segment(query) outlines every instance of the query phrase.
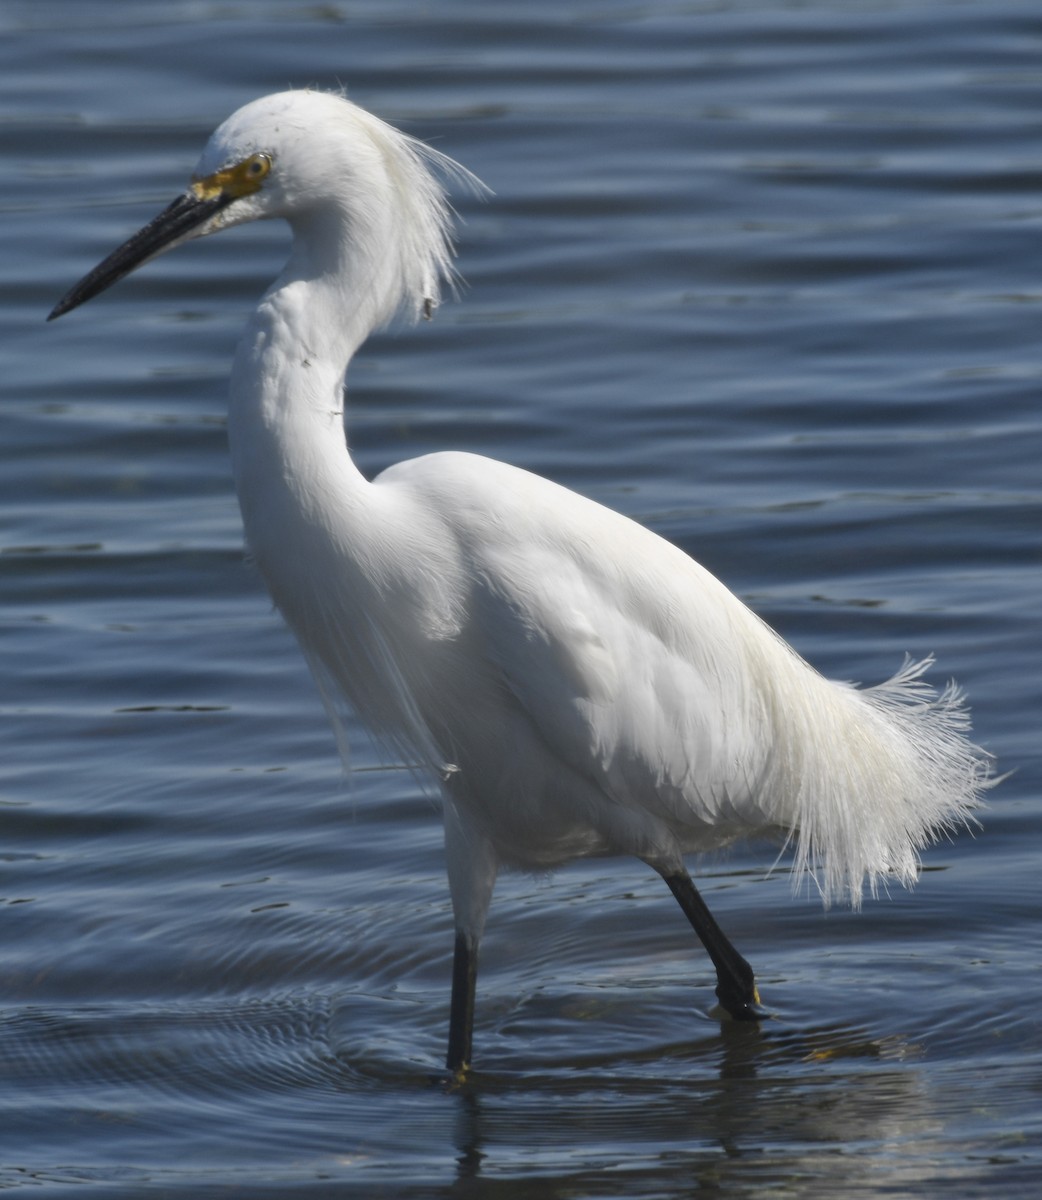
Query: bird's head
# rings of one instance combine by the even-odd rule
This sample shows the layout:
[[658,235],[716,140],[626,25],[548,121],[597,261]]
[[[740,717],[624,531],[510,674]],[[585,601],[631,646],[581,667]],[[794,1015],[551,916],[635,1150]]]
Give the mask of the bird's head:
[[337,94],[293,90],[257,99],[235,112],[212,135],[183,194],[78,282],[56,305],[47,319],[54,319],[86,302],[149,260],[185,242],[244,222],[281,216],[298,228],[315,224],[323,213],[333,218],[325,224],[385,265],[392,308],[403,302],[415,312],[428,311],[437,300],[439,279],[451,274],[450,211],[442,187],[429,170],[431,163],[480,188],[476,180],[451,160],[423,146]]

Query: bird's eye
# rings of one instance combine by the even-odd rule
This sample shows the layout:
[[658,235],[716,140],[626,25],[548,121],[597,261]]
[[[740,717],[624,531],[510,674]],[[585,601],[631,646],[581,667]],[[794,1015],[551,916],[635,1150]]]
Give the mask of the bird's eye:
[[248,176],[256,181],[262,179],[271,171],[272,161],[271,156],[262,152],[258,152],[249,157],[243,165]]

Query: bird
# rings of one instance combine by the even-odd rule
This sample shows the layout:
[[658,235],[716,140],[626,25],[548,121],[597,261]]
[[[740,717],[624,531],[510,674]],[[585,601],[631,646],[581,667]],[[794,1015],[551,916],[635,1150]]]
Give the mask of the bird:
[[970,824],[994,778],[991,756],[971,741],[965,697],[953,682],[938,690],[923,678],[934,659],[907,660],[886,682],[866,688],[826,679],[695,559],[635,521],[538,475],[474,453],[447,449],[392,465],[370,481],[352,459],[344,418],[347,365],[370,334],[396,317],[430,318],[455,274],[452,184],[481,185],[462,166],[335,92],[294,89],[250,101],[215,129],[182,194],[67,292],[47,319],[70,312],[161,252],[246,222],[281,217],[293,234],[287,263],[249,318],[231,369],[227,438],[248,551],[303,652],[332,718],[346,701],[387,757],[398,756],[434,782],[440,795],[454,934],[446,1072],[453,1081],[470,1077],[479,948],[497,875],[505,869],[542,873],[587,856],[634,856],[662,877],[712,961],[720,1020],[767,1020],[752,968],[710,914],[684,859],[750,837],[774,836],[793,849],[793,878],[813,880],[825,905],[839,899],[855,907],[892,881],[914,884],[923,847]]

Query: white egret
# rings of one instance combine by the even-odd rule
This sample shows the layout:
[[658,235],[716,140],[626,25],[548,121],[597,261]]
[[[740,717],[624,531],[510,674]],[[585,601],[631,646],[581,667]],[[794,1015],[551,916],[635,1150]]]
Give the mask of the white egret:
[[214,132],[184,193],[72,289],[50,313],[55,318],[89,299],[148,259],[180,243],[250,220],[282,217],[294,234],[289,261],[248,322],[232,372],[229,425],[231,456],[248,545],[280,612],[294,631],[330,706],[344,696],[380,742],[430,769],[443,790],[446,862],[456,928],[447,1069],[462,1077],[470,1062],[478,946],[499,867],[543,870],[582,855],[633,854],[661,874],[714,962],[722,1007],[738,1020],[764,1017],[752,971],[712,918],[684,865],[683,854],[720,846],[744,835],[773,833],[794,843],[796,874],[811,871],[826,902],[839,895],[857,906],[865,883],[915,881],[920,848],[965,821],[990,781],[989,757],[967,739],[967,714],[953,685],[938,695],[920,679],[928,662],[907,666],[881,686],[864,690],[824,679],[709,573],[682,552],[625,517],[523,470],[465,452],[432,453],[365,479],[350,457],[342,417],[346,365],[366,337],[398,311],[430,315],[450,266],[450,208],[431,168],[465,175],[462,169],[337,95],[293,90],[248,103]]

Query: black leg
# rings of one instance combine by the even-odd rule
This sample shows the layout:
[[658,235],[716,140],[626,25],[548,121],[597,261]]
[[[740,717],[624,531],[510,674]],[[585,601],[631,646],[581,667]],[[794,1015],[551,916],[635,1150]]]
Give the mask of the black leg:
[[681,871],[663,877],[708,953],[717,971],[718,983],[716,994],[723,1008],[735,1019],[751,1021],[763,1019],[769,1015],[761,1006],[753,972],[747,961],[738,953],[716,922],[687,872]]
[[471,1056],[477,968],[477,939],[457,930],[454,953],[448,1047],[446,1065],[448,1070],[456,1079],[462,1079],[469,1069]]

